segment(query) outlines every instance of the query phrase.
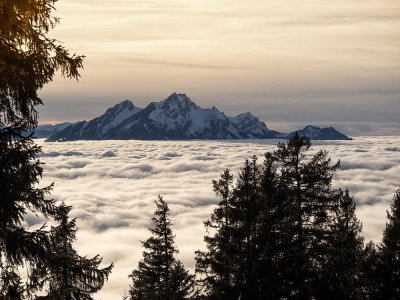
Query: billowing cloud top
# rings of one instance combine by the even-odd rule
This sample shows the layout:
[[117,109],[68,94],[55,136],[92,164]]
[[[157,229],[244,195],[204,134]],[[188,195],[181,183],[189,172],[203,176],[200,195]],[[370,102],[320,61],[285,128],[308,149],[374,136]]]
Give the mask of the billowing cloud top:
[[[219,178],[219,174],[226,168],[230,168],[235,176],[245,160],[255,154],[262,158],[264,152],[275,150],[278,140],[234,141],[84,141],[57,143],[45,143],[41,140],[43,147],[42,161],[46,163],[42,185],[56,182],[52,197],[73,206],[72,217],[76,217],[79,229],[76,245],[82,254],[94,255],[100,253],[104,258],[104,264],[114,261],[115,267],[109,281],[96,299],[118,299],[130,288],[128,276],[142,255],[140,240],[145,240],[150,234],[146,228],[150,226],[150,220],[155,209],[154,201],[160,193],[170,205],[176,242],[180,252],[179,257],[193,272],[194,266],[194,251],[205,247],[203,240],[205,233],[203,223],[210,215],[219,199],[213,194],[211,180]],[[400,138],[359,138],[352,141],[320,142],[315,141],[310,154],[322,149],[327,149],[334,161],[341,159],[342,170],[338,171],[334,179],[334,187],[348,188],[357,201],[357,215],[363,223],[363,234],[367,240],[380,241],[386,220],[386,210],[399,184],[400,164]],[[29,216],[26,220],[26,225],[34,225],[38,223],[36,216]]]

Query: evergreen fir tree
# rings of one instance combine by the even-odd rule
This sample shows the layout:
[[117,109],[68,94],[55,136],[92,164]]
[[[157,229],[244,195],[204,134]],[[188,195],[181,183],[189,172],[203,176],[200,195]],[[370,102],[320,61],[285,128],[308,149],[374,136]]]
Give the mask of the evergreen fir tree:
[[318,270],[324,259],[325,249],[330,232],[326,230],[330,220],[329,216],[333,213],[332,209],[337,200],[337,191],[332,190],[331,182],[335,171],[340,166],[339,162],[332,165],[327,152],[322,150],[317,153],[310,159],[306,159],[305,151],[309,150],[311,144],[309,139],[296,133],[286,144],[278,143],[278,150],[274,152],[281,170],[280,185],[286,189],[285,193],[292,207],[294,237],[287,251],[288,255],[286,259],[293,267],[286,274],[293,279],[289,279],[293,285],[293,290],[289,292],[294,297],[302,299],[313,297],[313,282],[319,277]]
[[381,285],[379,291],[379,298],[384,299],[400,299],[400,223],[400,188],[395,194],[391,204],[391,212],[387,212],[388,221],[384,230],[382,243],[379,245],[380,261],[379,272]]
[[355,214],[355,204],[347,189],[344,193],[340,190],[340,197],[338,202],[333,221],[329,223],[331,235],[328,238],[328,242],[325,246],[325,258],[321,265],[320,275],[318,279],[315,283],[315,287],[317,298],[324,299],[351,299],[359,295],[358,278],[362,261],[364,249],[363,237],[361,236],[362,226]]
[[[23,137],[21,133],[16,133],[15,129],[3,128],[0,131],[0,183],[1,187],[0,216],[0,255],[5,265],[18,267],[25,263],[33,263],[37,260],[45,257],[45,247],[48,240],[47,235],[43,228],[33,231],[29,231],[22,227],[21,223],[28,210],[39,213],[48,218],[60,217],[60,212],[54,201],[45,199],[46,194],[50,191],[51,187],[43,188],[38,188],[37,185],[42,174],[42,168],[40,162],[34,159],[40,150],[29,137]],[[17,130],[22,130],[19,126]]]
[[380,299],[379,295],[380,285],[379,280],[380,276],[378,268],[379,262],[379,254],[376,245],[371,241],[366,244],[362,253],[362,257],[359,264],[359,270],[358,281],[357,288],[358,286],[357,294],[359,299]]
[[[256,267],[256,271],[258,278],[258,290],[257,295],[270,299],[286,298],[290,296],[292,281],[289,275],[292,266],[291,261],[286,258],[289,256],[294,256],[294,253],[290,254],[292,242],[294,238],[293,225],[293,206],[288,197],[286,188],[282,184],[278,170],[277,158],[272,153],[266,153],[262,167],[261,178],[261,192],[262,206],[260,211],[259,228],[258,237],[256,243],[260,249],[260,253]],[[286,269],[286,273],[281,271]]]
[[217,207],[212,214],[210,218],[204,222],[208,231],[215,231],[215,235],[204,236],[204,239],[207,245],[208,252],[196,251],[196,273],[200,275],[201,291],[206,295],[221,299],[233,299],[238,292],[236,285],[238,268],[239,241],[235,232],[235,215],[232,200],[232,190],[231,186],[233,178],[228,168],[221,175],[219,181],[213,180],[213,184],[214,190],[218,196],[222,198]]
[[261,202],[259,190],[260,176],[260,170],[257,164],[257,159],[255,155],[251,161],[246,160],[244,165],[239,175],[233,194],[232,203],[235,226],[236,227],[234,232],[239,246],[237,256],[236,285],[239,291],[238,296],[242,299],[256,299],[258,278],[257,279],[256,269],[260,255],[259,254],[259,248],[257,244],[259,231],[258,227],[261,209]]
[[181,261],[176,260],[173,265],[171,271],[170,277],[168,285],[168,292],[167,299],[176,300],[190,299],[190,295],[193,295],[195,281],[194,280],[195,276],[190,274],[184,267]]
[[[77,79],[79,75],[78,71],[82,66],[83,57],[69,54],[68,50],[53,39],[46,37],[58,22],[58,18],[52,16],[55,0],[29,0],[23,1],[7,0],[0,2],[0,200],[0,263],[1,271],[0,284],[2,296],[15,299],[35,296],[35,292],[51,283],[56,285],[60,283],[54,280],[57,266],[62,262],[54,260],[56,256],[68,258],[72,268],[86,271],[91,268],[96,277],[103,271],[104,279],[111,269],[96,270],[101,260],[97,257],[92,260],[73,255],[73,252],[65,253],[73,239],[76,230],[74,221],[64,228],[63,221],[67,217],[68,211],[56,204],[54,200],[45,199],[53,187],[38,188],[38,184],[43,172],[41,164],[36,158],[41,149],[31,139],[37,124],[37,112],[35,107],[43,102],[36,94],[44,85],[52,81],[56,71],[61,71],[63,76]],[[45,219],[61,221],[60,231],[70,228],[65,244],[55,244],[55,228],[49,232],[44,226],[37,230],[29,230],[21,225],[28,211]],[[66,282],[81,281],[79,285],[89,293],[88,286],[93,283],[98,291],[101,279],[95,279],[88,273],[86,278],[64,278]],[[22,266],[27,273],[27,286],[21,287],[18,271]],[[70,298],[67,291],[65,297]]]
[[212,181],[213,187],[214,192],[218,195],[217,196],[221,197],[222,199],[217,209],[216,213],[221,215],[221,216],[224,220],[226,227],[229,223],[229,205],[228,201],[231,195],[232,191],[232,187],[231,187],[233,179],[233,177],[230,173],[230,169],[226,169],[221,175],[221,177],[218,181],[214,180]]
[[155,203],[157,208],[152,219],[154,226],[150,229],[152,236],[142,243],[146,250],[143,253],[143,259],[139,262],[137,270],[136,268],[129,277],[133,280],[129,293],[131,299],[186,299],[191,292],[193,285],[193,277],[186,271],[181,263],[177,261],[173,255],[179,252],[174,245],[174,237],[171,228],[172,224],[169,217],[169,209],[167,204],[160,195],[158,199]]
[[[212,233],[205,237],[207,252],[196,251],[196,272],[199,276],[205,296],[220,299],[308,298],[315,297],[314,285],[321,276],[322,266],[326,257],[325,251],[332,234],[329,230],[329,225],[332,221],[339,200],[340,192],[332,189],[331,183],[334,172],[339,166],[339,162],[332,165],[326,151],[321,151],[308,160],[305,154],[311,144],[307,138],[296,135],[285,144],[278,144],[278,150],[271,154],[266,154],[263,166],[257,165],[255,157],[251,162],[247,160],[240,172],[238,180],[231,193],[221,201],[205,225]],[[227,174],[222,174],[219,186],[227,186]],[[224,194],[216,190],[219,197]]]
[[0,117],[1,126],[22,123],[31,129],[37,125],[37,113],[35,106],[43,103],[36,93],[45,85],[52,81],[57,70],[61,71],[62,75],[71,78],[79,78],[79,70],[82,66],[83,56],[70,55],[68,50],[54,39],[47,37],[49,31],[55,27],[60,20],[52,15],[56,0],[28,0],[24,1],[6,0],[0,2]]
[[204,238],[207,244],[208,252],[196,251],[196,272],[200,275],[205,295],[220,299],[253,299],[257,292],[257,280],[255,272],[257,265],[257,222],[260,210],[259,191],[260,171],[255,156],[252,161],[246,160],[235,186],[231,192],[221,193],[217,187],[223,186],[225,192],[233,180],[227,169],[222,175],[218,183],[214,181],[214,190],[222,199],[205,225],[210,230],[215,230],[215,234]]
[[60,209],[64,212],[60,220],[60,225],[52,227],[50,231],[50,240],[47,259],[37,264],[31,277],[31,281],[37,280],[39,286],[44,286],[48,294],[39,298],[42,299],[78,300],[80,299],[89,300],[93,299],[91,295],[102,288],[113,268],[113,264],[99,270],[102,260],[98,255],[92,258],[81,257],[73,247],[73,242],[75,241],[77,228],[75,219],[71,220],[68,219],[68,214],[71,208],[61,204]]

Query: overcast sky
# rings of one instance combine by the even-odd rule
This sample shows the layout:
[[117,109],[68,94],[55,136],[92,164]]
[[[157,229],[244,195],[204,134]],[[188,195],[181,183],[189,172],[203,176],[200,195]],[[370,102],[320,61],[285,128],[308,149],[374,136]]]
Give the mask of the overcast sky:
[[144,107],[150,102],[163,100],[173,92],[185,93],[201,107],[215,106],[228,115],[249,111],[266,122],[271,129],[289,131],[309,124],[334,126],[349,135],[400,134],[400,0],[336,0],[263,0],[222,0],[218,1],[204,0],[120,0],[116,1],[94,0],[61,0],[56,3],[57,13],[62,22],[50,33],[73,52],[86,55],[82,77],[79,82],[58,78],[41,91],[40,95],[45,101],[45,106],[40,108],[40,123],[90,119],[101,114],[109,107],[125,99],[132,99],[137,106]]

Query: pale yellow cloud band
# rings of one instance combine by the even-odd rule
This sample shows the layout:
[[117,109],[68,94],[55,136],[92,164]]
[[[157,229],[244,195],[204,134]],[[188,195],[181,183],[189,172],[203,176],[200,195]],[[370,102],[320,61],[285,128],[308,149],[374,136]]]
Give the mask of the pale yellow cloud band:
[[[123,96],[149,100],[161,100],[173,91],[186,92],[196,100],[204,101],[205,105],[223,103],[229,99],[233,105],[245,100],[250,104],[269,103],[283,98],[295,99],[314,98],[322,100],[347,102],[357,93],[356,101],[370,101],[364,95],[376,94],[398,96],[400,79],[400,0],[363,1],[349,0],[329,1],[282,0],[254,1],[148,0],[144,1],[62,0],[56,3],[57,15],[61,17],[61,24],[52,32],[53,36],[62,41],[73,51],[87,56],[82,79],[79,84],[61,79],[45,88],[43,95],[47,98],[56,98],[61,94],[73,97],[87,97],[105,93],[116,102]],[[393,103],[393,97],[389,98],[388,102]]]

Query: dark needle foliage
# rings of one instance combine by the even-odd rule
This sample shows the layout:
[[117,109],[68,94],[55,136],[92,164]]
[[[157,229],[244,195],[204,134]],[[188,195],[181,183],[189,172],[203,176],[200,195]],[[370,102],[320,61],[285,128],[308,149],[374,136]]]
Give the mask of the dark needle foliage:
[[380,277],[380,288],[379,299],[400,299],[400,188],[395,194],[391,204],[391,211],[387,213],[388,222],[386,223],[386,227],[384,231],[382,243],[379,245],[380,259],[379,273]]
[[76,79],[80,76],[78,71],[82,66],[83,56],[70,55],[68,50],[57,41],[48,37],[49,31],[55,27],[60,20],[53,16],[54,5],[58,0],[2,0],[0,4],[0,119],[1,125],[20,121],[29,126],[35,126],[37,121],[37,114],[35,106],[43,103],[36,93],[45,85],[52,81],[57,71],[60,70],[63,76]]
[[[2,0],[0,4],[0,267],[1,271],[0,284],[0,297],[7,299],[33,299],[38,291],[43,295],[48,293],[47,297],[53,299],[91,299],[90,294],[100,289],[111,270],[112,266],[102,269],[98,269],[101,259],[97,256],[92,259],[79,256],[72,247],[76,229],[75,221],[68,221],[69,208],[46,198],[53,186],[41,187],[39,183],[43,173],[42,165],[37,158],[41,149],[32,141],[32,135],[37,125],[37,116],[36,106],[43,103],[38,96],[38,90],[51,81],[59,70],[64,77],[79,79],[79,70],[82,66],[83,56],[70,55],[68,50],[57,41],[48,37],[48,33],[58,23],[58,19],[52,16],[56,0]],[[39,220],[51,220],[62,223],[49,230],[44,224],[36,230],[26,226],[25,219],[28,214],[37,216]],[[22,284],[18,271],[21,267],[25,269],[27,275],[26,284]],[[60,276],[60,268],[64,270]],[[26,137],[26,132],[32,133]]]
[[50,231],[50,242],[48,246],[46,261],[39,262],[36,266],[32,275],[31,281],[37,280],[40,287],[46,286],[48,292],[48,296],[38,298],[43,299],[73,299],[77,300],[82,299],[87,300],[94,299],[90,296],[101,289],[112,270],[113,264],[103,269],[99,269],[102,260],[98,255],[92,258],[81,257],[73,247],[73,243],[76,239],[76,234],[77,228],[75,219],[71,220],[68,219],[68,214],[71,208],[64,205],[59,206],[63,210],[63,214],[60,220],[60,225],[52,227]]
[[336,296],[350,299],[358,292],[357,281],[358,266],[363,248],[363,240],[360,235],[361,225],[355,215],[355,205],[349,194],[332,188],[332,177],[339,166],[339,162],[332,164],[327,152],[322,150],[311,156],[306,154],[312,143],[306,138],[295,135],[285,144],[280,143],[275,153],[267,153],[263,163],[259,165],[255,156],[251,161],[246,160],[240,171],[236,184],[232,186],[232,175],[226,169],[218,181],[213,181],[214,190],[221,200],[209,219],[205,223],[208,233],[204,238],[207,246],[207,251],[196,251],[196,268],[203,297],[213,299],[324,299]]
[[131,299],[187,299],[193,291],[194,284],[193,275],[190,275],[181,262],[176,260],[174,256],[178,251],[174,245],[174,236],[171,228],[172,224],[169,217],[169,209],[167,204],[160,196],[155,202],[157,208],[152,219],[154,226],[149,229],[152,235],[146,241],[142,242],[144,249],[143,258],[138,264],[138,268],[132,271],[132,275],[128,276],[132,279],[132,284],[129,293]]

